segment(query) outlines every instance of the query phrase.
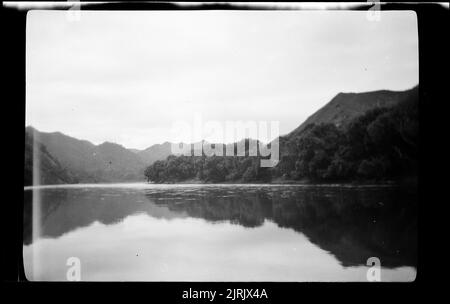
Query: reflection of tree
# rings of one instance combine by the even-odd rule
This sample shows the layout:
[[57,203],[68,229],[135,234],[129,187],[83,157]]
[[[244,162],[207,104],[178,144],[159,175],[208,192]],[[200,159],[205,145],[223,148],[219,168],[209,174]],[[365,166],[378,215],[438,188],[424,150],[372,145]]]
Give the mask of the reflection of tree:
[[[415,193],[406,194],[400,189],[369,189],[359,190],[353,189],[313,188],[296,191],[292,189],[275,191],[262,189],[257,192],[242,191],[235,195],[227,195],[225,190],[210,191],[206,194],[192,195],[188,199],[168,200],[158,199],[157,204],[167,205],[171,210],[184,211],[193,217],[199,217],[211,221],[220,221],[227,220],[248,227],[260,226],[267,219],[272,220],[281,227],[291,228],[306,235],[312,242],[335,255],[344,266],[363,265],[369,256],[376,256],[381,259],[383,266],[390,267],[416,264],[417,220]],[[148,199],[153,200],[153,194],[147,194]]]
[[365,191],[344,191],[334,195],[324,195],[320,193],[312,193],[303,196],[302,200],[295,203],[286,208],[286,203],[278,208],[278,212],[275,212],[275,221],[281,226],[289,227],[302,232],[314,243],[333,254],[341,261],[344,266],[359,265],[364,264],[369,256],[376,256],[380,258],[384,266],[414,265],[416,260],[417,216],[414,196],[406,197],[395,190],[390,192],[363,190]]
[[[262,225],[264,220],[271,211],[271,205],[265,196],[258,193],[247,195],[231,195],[225,191],[219,190],[191,195],[188,200],[183,196],[175,200],[158,200],[156,204],[164,204],[168,206],[170,210],[182,212],[187,212],[191,217],[203,218],[209,221],[229,221],[247,227],[254,227]],[[146,195],[152,201],[152,195]]]

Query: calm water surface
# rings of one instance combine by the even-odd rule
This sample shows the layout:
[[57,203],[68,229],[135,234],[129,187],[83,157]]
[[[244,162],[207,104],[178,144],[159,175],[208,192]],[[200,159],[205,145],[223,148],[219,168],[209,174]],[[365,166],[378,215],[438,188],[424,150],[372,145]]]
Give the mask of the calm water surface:
[[381,262],[381,280],[386,281],[412,281],[416,278],[417,254],[417,194],[414,190],[394,187],[307,186],[301,185],[164,185],[142,184],[105,184],[101,185],[72,185],[25,188],[24,240],[23,254],[26,277],[30,280],[65,281],[68,268],[66,264],[69,257],[78,257],[81,262],[81,279],[88,281],[277,281],[366,281],[368,257],[378,257]]

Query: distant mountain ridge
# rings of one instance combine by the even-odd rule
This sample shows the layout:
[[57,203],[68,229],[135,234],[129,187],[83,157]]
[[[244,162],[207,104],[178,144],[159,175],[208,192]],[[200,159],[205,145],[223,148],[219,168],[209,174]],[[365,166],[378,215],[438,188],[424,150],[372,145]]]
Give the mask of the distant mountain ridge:
[[140,158],[145,164],[149,165],[158,160],[160,160],[164,159],[171,154],[171,143],[167,142],[166,142],[162,144],[156,144],[151,146],[146,149],[137,152],[137,154]]
[[26,127],[26,133],[34,138],[40,143],[45,146],[48,153],[60,163],[62,167],[66,170],[79,182],[93,183],[104,182],[137,181],[142,180],[143,169],[145,165],[137,155],[120,145],[106,142],[97,146],[85,140],[80,140],[63,134],[59,132],[47,133],[38,131],[32,127]]

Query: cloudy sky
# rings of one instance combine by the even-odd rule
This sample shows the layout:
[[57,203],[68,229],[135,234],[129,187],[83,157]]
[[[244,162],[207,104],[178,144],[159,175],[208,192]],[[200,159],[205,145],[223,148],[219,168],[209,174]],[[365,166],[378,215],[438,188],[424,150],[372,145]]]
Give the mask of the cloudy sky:
[[289,133],[339,92],[361,92],[381,89],[402,90],[409,89],[418,83],[418,43],[416,15],[412,12],[382,12],[380,21],[369,21],[365,12],[323,11],[227,11],[93,12],[82,11],[79,21],[68,18],[66,11],[30,11],[27,22],[26,77],[26,124],[46,132],[57,131],[98,144],[107,141],[116,142],[128,148],[142,148],[174,139],[173,124],[182,121],[192,123],[195,116],[201,115],[202,121],[279,121],[281,134]]

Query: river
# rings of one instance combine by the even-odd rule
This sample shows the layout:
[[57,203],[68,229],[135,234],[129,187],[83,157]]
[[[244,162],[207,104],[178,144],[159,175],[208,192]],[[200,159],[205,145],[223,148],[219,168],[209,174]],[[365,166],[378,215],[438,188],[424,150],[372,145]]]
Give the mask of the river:
[[317,281],[367,281],[368,259],[373,256],[380,260],[381,281],[414,281],[417,270],[417,189],[388,186],[225,184],[190,184],[172,185],[137,183],[129,184],[57,185],[24,188],[24,233],[23,250],[24,268],[27,279],[33,281],[65,281],[70,267],[69,258],[76,258],[79,263],[80,279],[84,281],[290,281],[294,282]]

